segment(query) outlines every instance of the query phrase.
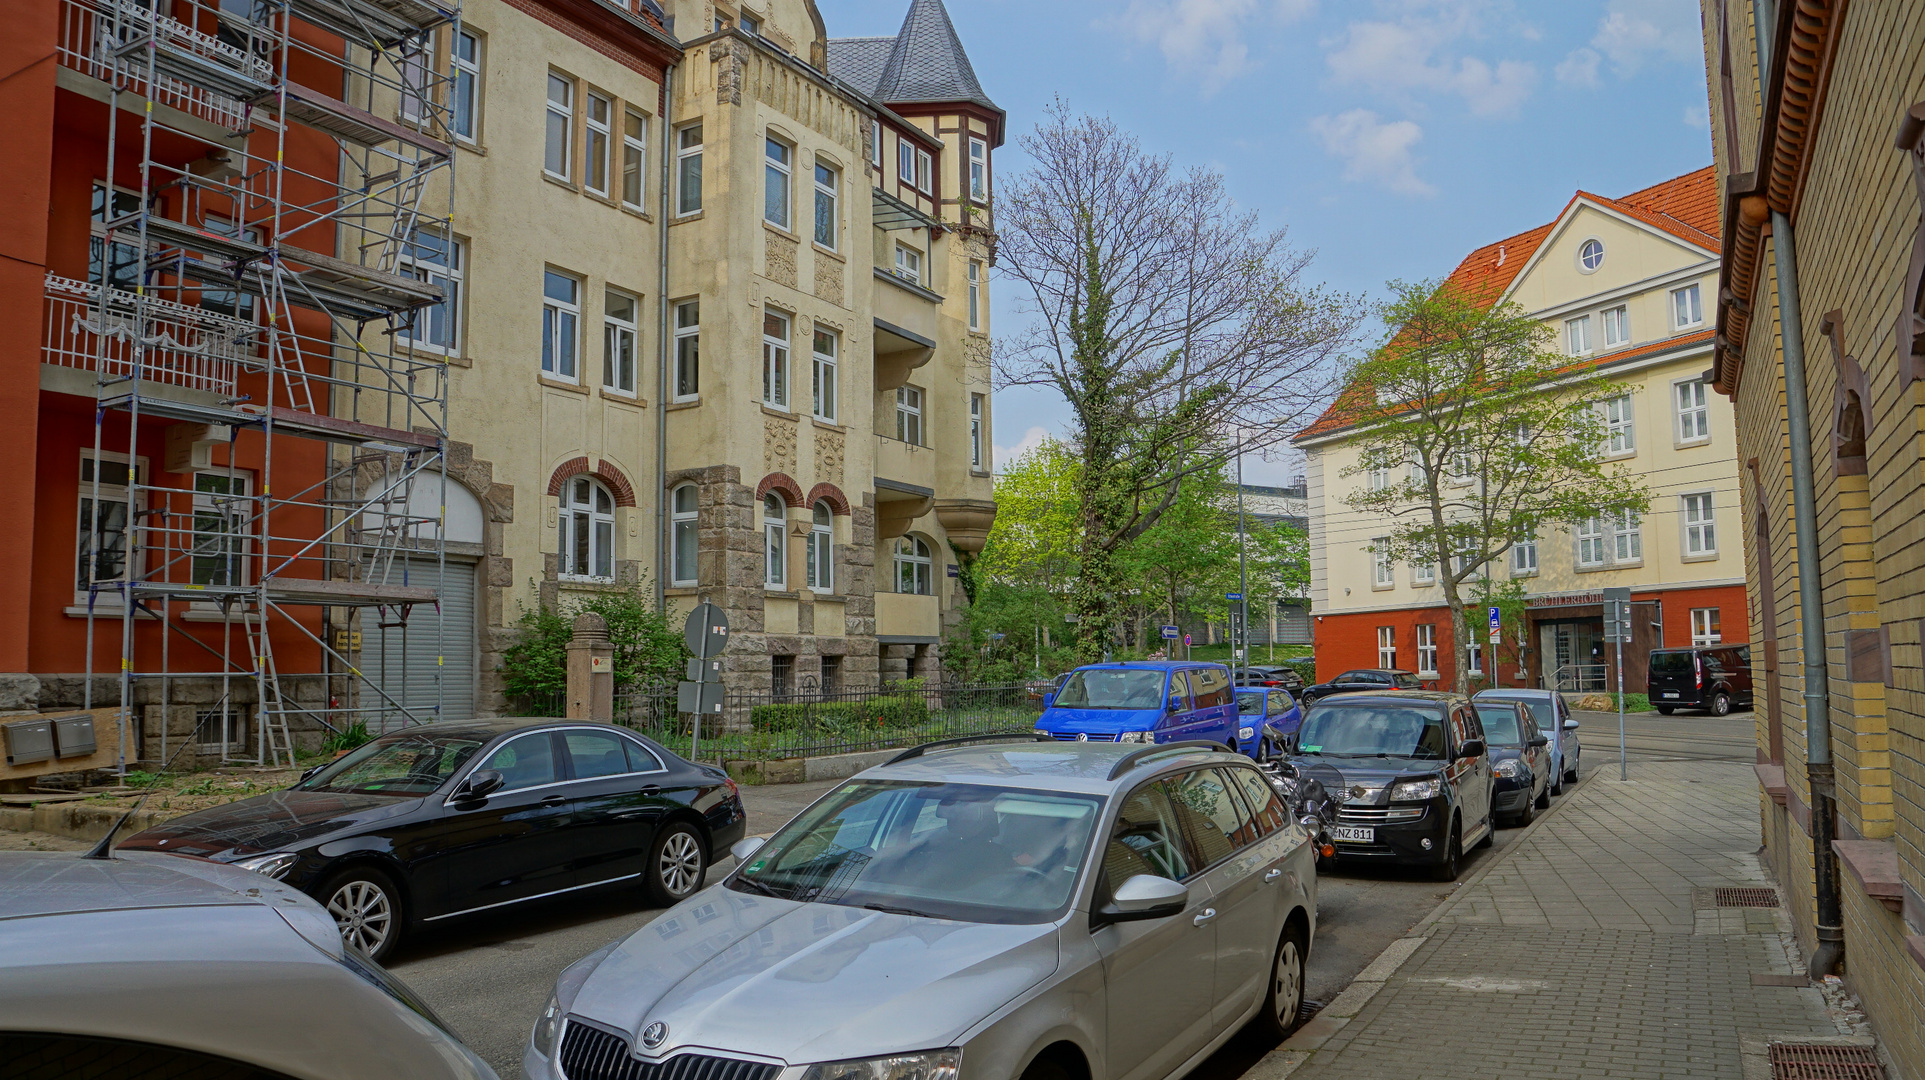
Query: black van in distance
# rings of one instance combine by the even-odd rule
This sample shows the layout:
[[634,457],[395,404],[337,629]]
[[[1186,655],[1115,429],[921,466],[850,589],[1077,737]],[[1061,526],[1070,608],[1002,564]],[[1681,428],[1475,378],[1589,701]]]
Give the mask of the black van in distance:
[[1649,655],[1647,669],[1647,695],[1659,714],[1670,715],[1678,708],[1703,709],[1715,716],[1725,716],[1735,708],[1749,709],[1754,701],[1749,645],[1717,645],[1653,650]]

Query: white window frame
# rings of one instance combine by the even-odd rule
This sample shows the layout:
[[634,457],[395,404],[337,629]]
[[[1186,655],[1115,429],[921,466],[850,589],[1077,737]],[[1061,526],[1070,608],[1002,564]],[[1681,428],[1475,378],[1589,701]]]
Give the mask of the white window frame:
[[[74,590],[76,607],[88,603],[88,574],[82,572],[82,562],[98,549],[95,542],[101,535],[98,515],[92,511],[95,483],[88,475],[89,462],[105,461],[129,467],[128,484],[100,483],[98,490],[100,503],[120,506],[123,521],[132,521],[135,538],[130,546],[136,557],[147,546],[138,536],[140,519],[135,516],[145,501],[138,493],[138,487],[147,480],[148,461],[144,456],[131,459],[125,454],[84,449],[79,454],[80,463],[76,470],[78,496],[74,522],[74,546],[71,566],[75,573]],[[118,610],[124,606],[118,594],[103,593],[96,610],[106,607]],[[125,577],[130,556],[127,548],[121,548],[122,578],[102,578],[102,582],[120,580]]]
[[686,483],[677,486],[671,493],[671,571],[673,584],[679,587],[696,586],[699,581],[699,490],[695,484]]
[[[1581,273],[1590,274],[1600,268],[1606,256],[1606,250],[1600,239],[1591,236],[1580,243],[1577,253],[1577,262]],[[1588,259],[1585,253],[1595,245],[1596,255],[1595,262]]]
[[1390,626],[1377,626],[1378,660],[1379,668],[1392,670],[1396,669],[1396,655],[1394,627]]
[[839,353],[839,335],[833,330],[817,324],[813,333],[812,378],[812,408],[814,417],[828,423],[836,423],[838,412],[837,362]]
[[764,309],[762,401],[767,406],[786,411],[790,410],[792,373],[791,339],[793,332],[793,316],[770,309]]
[[1389,537],[1376,537],[1371,540],[1372,547],[1373,589],[1385,589],[1394,587],[1394,565],[1390,555],[1386,548]]
[[1614,566],[1642,562],[1641,518],[1635,511],[1625,510],[1607,516],[1610,535],[1610,559]]
[[967,166],[968,192],[971,199],[979,202],[988,199],[988,146],[987,141],[973,136],[968,139],[968,155]]
[[1467,645],[1467,665],[1466,672],[1470,675],[1484,675],[1483,660],[1483,645],[1474,640]]
[[1693,445],[1705,443],[1710,440],[1708,413],[1708,387],[1702,379],[1690,379],[1674,383],[1673,403],[1677,420],[1677,432],[1679,445]]
[[1628,305],[1618,305],[1602,311],[1603,346],[1608,349],[1628,345],[1630,338],[1628,315]]
[[[253,473],[241,470],[203,470],[192,473],[192,524],[189,557],[189,580],[198,585],[243,586],[251,583],[252,511]],[[237,580],[217,581],[202,574],[202,561],[227,561],[234,567]],[[204,537],[213,537],[217,548],[210,554],[203,554]],[[225,491],[202,488],[203,483],[227,485]],[[226,528],[204,528],[204,522],[226,522]]]
[[923,256],[922,252],[898,241],[895,246],[895,265],[892,272],[899,278],[920,285]]
[[744,32],[753,36],[760,37],[761,20],[746,14],[742,14],[739,19],[738,25]]
[[1420,678],[1440,678],[1437,662],[1436,624],[1417,624],[1415,628],[1415,640],[1418,674]]
[[764,541],[764,588],[776,590],[786,590],[787,522],[787,503],[779,493],[771,492],[763,496],[761,509]]
[[438,34],[429,30],[419,38],[401,43],[398,48],[400,77],[398,115],[403,122],[418,128],[422,127],[427,113],[428,86],[437,51]]
[[1693,283],[1670,291],[1669,295],[1674,329],[1685,329],[1703,324],[1703,315],[1701,297],[1701,287],[1699,283]]
[[872,119],[871,126],[872,145],[870,158],[872,166],[879,172],[883,169],[885,161],[884,144],[884,138],[885,130],[880,120]]
[[611,97],[592,90],[586,93],[584,153],[584,187],[588,192],[605,197],[609,195],[611,178],[614,101]]
[[1412,563],[1412,585],[1417,586],[1430,586],[1436,584],[1436,563],[1425,561]]
[[[545,377],[568,382],[579,382],[581,299],[584,282],[580,277],[548,266],[544,269],[543,288],[543,336],[541,370]],[[550,290],[558,282],[567,282],[572,288],[572,301],[551,295]]]
[[[415,229],[415,239],[402,246],[397,265],[397,274],[442,287],[445,298],[439,303],[415,309],[408,320],[395,329],[397,342],[406,342],[414,349],[445,355],[459,355],[461,346],[466,242],[455,236],[442,235],[438,230],[423,227]],[[446,328],[445,341],[434,341],[430,322],[428,338],[417,336],[416,331],[424,328],[424,322],[437,312],[441,313]],[[433,237],[446,257],[437,262],[420,246],[419,239],[424,236]]]
[[624,124],[622,138],[623,163],[622,168],[622,205],[632,210],[645,211],[648,190],[647,171],[649,115],[631,108],[624,110]]
[[1539,558],[1538,545],[1534,534],[1528,534],[1514,542],[1511,550],[1510,569],[1511,577],[1535,576],[1539,571]]
[[678,402],[698,399],[700,391],[700,300],[694,299],[675,303],[673,312],[674,324],[675,390],[674,397]]
[[784,231],[791,231],[793,216],[793,165],[797,150],[793,144],[765,132],[764,163],[765,190],[764,195],[764,221]]
[[1605,424],[1603,455],[1608,458],[1632,457],[1636,452],[1635,419],[1635,403],[1632,395],[1627,393],[1607,399],[1600,404]]
[[1574,356],[1588,356],[1593,350],[1590,335],[1591,316],[1587,314],[1565,320],[1567,354]]
[[[639,296],[611,287],[605,290],[604,305],[604,349],[602,383],[604,389],[632,397],[636,392],[639,346],[639,322],[641,303]],[[620,299],[631,305],[632,318],[624,319],[616,314],[616,303]],[[625,370],[621,357],[626,352]]]
[[1714,493],[1708,491],[1680,495],[1680,510],[1683,532],[1683,554],[1685,558],[1716,558],[1718,554]]
[[1607,566],[1607,546],[1604,523],[1601,515],[1580,520],[1573,530],[1576,546],[1576,566],[1586,569]]
[[[616,548],[618,532],[615,526],[617,504],[612,492],[598,480],[586,475],[576,475],[565,480],[558,501],[558,577],[567,580],[608,582],[615,579]],[[585,538],[586,544],[585,566],[575,565],[576,552]]]
[[814,165],[814,230],[813,239],[816,244],[832,251],[838,249],[839,223],[839,191],[840,171],[818,156]]
[[1691,642],[1694,647],[1703,647],[1721,644],[1721,608],[1691,608]]
[[464,30],[455,34],[455,45],[450,58],[453,80],[450,123],[456,140],[473,145],[478,141],[480,109],[482,102],[482,45],[479,35]]
[[922,446],[925,432],[924,413],[925,393],[920,387],[906,385],[896,389],[896,439],[910,445]]
[[983,451],[986,395],[973,392],[970,396],[970,441],[972,469],[981,470],[984,464]]
[[898,183],[907,186],[914,187],[915,163],[915,148],[910,141],[898,134],[897,139],[898,152],[897,157]]
[[702,123],[696,122],[676,128],[676,216],[684,217],[699,213],[703,210],[703,167],[704,135]]
[[[912,595],[933,595],[933,554],[929,543],[914,533],[898,538],[895,545],[893,561],[896,591],[901,594]],[[904,589],[905,582],[911,587]]]
[[806,560],[807,587],[813,592],[827,594],[834,592],[834,561],[833,510],[827,500],[818,500],[811,509],[812,523],[807,541]]
[[967,265],[967,295],[968,329],[973,332],[980,332],[982,328],[981,312],[982,308],[983,265],[980,261],[972,260]]
[[[545,132],[543,170],[547,175],[563,181],[570,181],[572,176],[572,140],[574,121],[575,82],[573,78],[550,69],[547,73],[546,125]],[[559,170],[555,167],[559,156]]]
[[926,195],[933,194],[933,158],[928,151],[918,147],[915,151],[915,188]]

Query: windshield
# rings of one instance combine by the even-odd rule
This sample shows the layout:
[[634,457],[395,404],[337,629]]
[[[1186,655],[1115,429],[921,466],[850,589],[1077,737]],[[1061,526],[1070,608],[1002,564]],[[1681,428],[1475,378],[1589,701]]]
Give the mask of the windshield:
[[1312,711],[1298,735],[1299,753],[1351,757],[1401,757],[1443,759],[1445,744],[1442,714],[1410,706],[1372,703],[1361,705],[1339,704],[1324,705]]
[[1391,681],[1389,676],[1373,671],[1351,671],[1339,675],[1333,682],[1340,683],[1369,683],[1383,685],[1388,685]]
[[988,786],[855,781],[836,791],[777,833],[730,882],[730,888],[788,899],[983,923],[1034,923],[1054,920],[1069,904],[1102,801],[1097,796],[1067,795]]
[[1523,704],[1538,727],[1545,732],[1554,730],[1553,715],[1553,706],[1548,698],[1516,698],[1504,696],[1494,696],[1488,697],[1479,694],[1478,701],[1494,701],[1517,702]]
[[356,749],[297,786],[302,791],[420,796],[434,792],[489,740],[484,734],[415,731],[385,736]]
[[1104,709],[1160,709],[1164,702],[1165,672],[1158,670],[1088,669],[1071,672],[1054,702],[1055,706]]
[[1687,652],[1655,652],[1649,653],[1649,669],[1652,673],[1667,674],[1690,674],[1693,669],[1691,654]]
[[1487,743],[1492,745],[1519,746],[1524,743],[1520,720],[1515,708],[1509,705],[1478,705],[1477,712],[1485,733]]

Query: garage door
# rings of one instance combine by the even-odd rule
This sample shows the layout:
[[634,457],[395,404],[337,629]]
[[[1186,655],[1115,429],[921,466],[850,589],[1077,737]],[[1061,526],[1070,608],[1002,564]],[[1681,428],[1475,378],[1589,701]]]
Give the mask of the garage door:
[[437,673],[441,677],[439,719],[465,719],[473,716],[477,667],[475,590],[475,564],[448,559],[444,579],[433,560],[408,560],[406,582],[434,588],[440,600],[441,620],[432,606],[416,606],[404,626],[378,627],[374,609],[363,611],[361,668],[367,683],[376,684],[407,711],[396,707],[365,683],[359,704],[368,720],[370,731],[388,731],[416,721],[437,719]]

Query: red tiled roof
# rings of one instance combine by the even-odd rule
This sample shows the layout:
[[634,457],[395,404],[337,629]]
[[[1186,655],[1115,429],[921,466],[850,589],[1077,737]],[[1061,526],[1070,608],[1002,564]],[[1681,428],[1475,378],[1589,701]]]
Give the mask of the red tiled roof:
[[[1552,222],[1471,251],[1448,276],[1446,283],[1494,304],[1513,283],[1559,221],[1568,214],[1573,204],[1582,199],[1606,206],[1714,253],[1720,253],[1721,220],[1714,167],[1708,166],[1616,199],[1578,191]],[[1362,404],[1360,387],[1344,391],[1312,425],[1297,434],[1296,439],[1316,436],[1347,426]],[[1682,338],[1668,338],[1596,359],[1592,363],[1614,362],[1709,336],[1710,330]]]

